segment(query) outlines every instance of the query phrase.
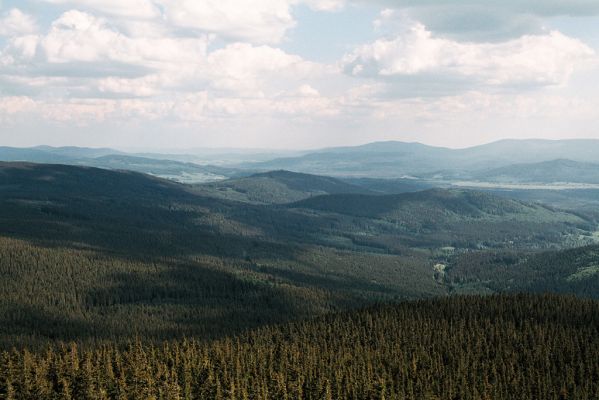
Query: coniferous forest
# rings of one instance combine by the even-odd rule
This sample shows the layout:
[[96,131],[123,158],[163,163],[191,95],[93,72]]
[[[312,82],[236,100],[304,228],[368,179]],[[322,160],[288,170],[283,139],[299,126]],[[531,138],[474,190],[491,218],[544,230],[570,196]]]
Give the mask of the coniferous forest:
[[93,348],[78,348],[76,344],[62,344],[34,353],[24,350],[5,351],[0,357],[0,398],[7,399],[347,399],[594,399],[599,396],[599,304],[571,297],[522,295],[502,295],[485,297],[461,297],[375,306],[357,312],[337,314],[306,321],[266,327],[237,336],[211,342],[188,340],[149,345],[138,339],[123,347],[104,345]]

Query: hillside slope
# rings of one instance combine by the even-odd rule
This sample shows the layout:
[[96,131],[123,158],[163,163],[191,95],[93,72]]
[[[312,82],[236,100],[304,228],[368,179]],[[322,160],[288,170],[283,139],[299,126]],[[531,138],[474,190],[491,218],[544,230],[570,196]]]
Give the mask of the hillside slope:
[[457,258],[448,270],[447,278],[456,292],[463,292],[464,288],[478,287],[487,289],[493,292],[502,292],[511,291],[515,292],[554,293],[572,294],[599,299],[599,245],[591,245],[579,248],[545,252],[526,255],[502,252],[483,252],[475,254],[465,254]]
[[121,172],[85,167],[13,163],[0,165],[0,346],[9,347],[16,343],[43,345],[53,339],[91,341],[112,339],[116,341],[127,340],[137,333],[155,339],[189,336],[213,337],[269,323],[310,316],[361,305],[382,299],[413,298],[445,294],[445,289],[435,281],[425,258],[416,254],[408,256],[353,251],[346,247],[322,247],[315,241],[301,239],[307,229],[315,234],[320,231],[319,218],[309,219],[286,210],[233,202],[196,195],[186,186],[134,172]]

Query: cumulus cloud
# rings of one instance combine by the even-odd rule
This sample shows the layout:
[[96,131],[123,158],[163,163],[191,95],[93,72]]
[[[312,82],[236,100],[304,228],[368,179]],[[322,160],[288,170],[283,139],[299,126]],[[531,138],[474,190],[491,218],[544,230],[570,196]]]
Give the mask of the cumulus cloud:
[[73,6],[99,12],[122,17],[135,18],[154,18],[160,16],[160,10],[155,2],[148,0],[45,0],[46,2],[58,5],[64,5]]
[[227,40],[248,42],[262,44],[272,44],[281,42],[288,31],[296,25],[292,12],[294,6],[305,4],[316,11],[336,11],[344,6],[344,0],[257,0],[242,2],[235,0],[111,0],[41,0],[54,4],[75,7],[91,13],[100,13],[120,20],[114,22],[126,27],[129,31],[139,33],[166,27],[171,33],[175,31],[179,35],[194,35],[199,32],[216,34]]
[[480,86],[501,87],[522,87],[560,85],[565,84],[575,69],[594,58],[594,51],[582,42],[554,31],[539,35],[525,35],[520,38],[498,43],[461,42],[446,38],[436,36],[421,23],[405,20],[404,30],[391,37],[383,38],[359,47],[345,57],[342,64],[345,72],[353,76],[375,78],[392,83],[397,82],[415,91],[409,95],[416,95],[424,87],[429,91],[437,85],[442,89],[451,91]]
[[213,87],[217,89],[232,90],[239,92],[266,92],[270,89],[274,92],[285,89],[304,80],[317,78],[327,73],[326,67],[307,61],[296,55],[290,55],[279,49],[266,46],[255,46],[245,43],[234,43],[222,49],[216,50],[208,56],[208,69]]
[[345,0],[303,0],[303,3],[307,4],[311,8],[315,10],[324,11],[337,11],[343,9],[345,5]]
[[296,25],[291,13],[289,1],[273,0],[257,0],[241,4],[235,0],[205,0],[200,2],[193,0],[160,0],[163,6],[165,18],[176,27],[212,32],[230,38],[262,43],[276,43],[282,40],[287,30]]
[[[47,105],[35,103],[35,109],[47,118],[66,122],[69,114],[81,118],[104,118],[111,113],[131,109],[134,115],[172,117],[181,118],[181,112],[172,113],[173,108],[196,106],[195,117],[204,118],[234,114],[291,113],[295,104],[298,113],[308,109],[315,115],[322,115],[317,109],[324,99],[317,90],[305,83],[321,79],[333,70],[271,46],[237,42],[230,43],[210,51],[211,35],[199,34],[193,37],[161,35],[133,35],[110,23],[107,16],[99,17],[84,11],[70,10],[55,19],[45,33],[12,37],[0,55],[0,80],[5,92],[13,93],[12,104],[23,95],[52,97],[57,101]],[[294,91],[303,85],[303,94]],[[96,113],[90,112],[95,106],[100,110]],[[124,119],[128,115],[114,115]]]
[[254,0],[250,2],[240,2],[236,0],[157,0],[160,4],[166,18],[174,27],[211,32],[235,40],[241,40],[256,43],[279,43],[284,38],[287,31],[295,26],[296,22],[292,14],[292,6],[304,3],[314,10],[323,11],[334,11],[343,8],[343,0]]
[[35,33],[38,29],[35,19],[31,16],[24,13],[21,10],[14,8],[3,14],[0,18],[0,36],[16,36]]
[[140,64],[151,67],[167,62],[171,63],[184,62],[205,56],[208,40],[205,35],[194,39],[176,38],[132,38],[124,35],[110,27],[106,20],[83,12],[73,10],[65,13],[53,23],[49,32],[40,41],[41,49],[50,63],[62,63],[78,61],[85,62],[107,61],[128,64]]
[[206,62],[209,39],[205,34],[194,38],[148,37],[130,37],[116,30],[104,19],[81,11],[71,10],[63,14],[53,22],[47,33],[43,35],[28,35],[12,38],[0,56],[0,60],[5,66],[3,73],[28,77],[30,82],[34,82],[34,77],[57,76],[69,79],[80,94],[86,89],[81,87],[81,78],[89,78],[84,84],[90,93],[97,89],[104,93],[111,91],[122,94],[128,92],[133,95],[152,95],[160,85],[168,86],[169,82],[165,73],[170,71],[174,77],[181,66]]

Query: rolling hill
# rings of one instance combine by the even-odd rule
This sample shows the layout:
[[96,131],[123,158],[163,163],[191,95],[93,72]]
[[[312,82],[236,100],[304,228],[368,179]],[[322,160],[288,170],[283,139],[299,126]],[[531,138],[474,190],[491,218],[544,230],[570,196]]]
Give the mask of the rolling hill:
[[52,154],[71,159],[96,158],[111,155],[123,155],[123,152],[109,148],[91,148],[71,146],[60,147],[44,146],[37,146],[32,148],[34,150],[41,151],[47,153]]
[[100,168],[119,170],[129,170],[148,174],[183,183],[192,183],[216,181],[226,179],[226,175],[234,172],[230,169],[213,166],[202,166],[197,164],[168,160],[164,160],[126,155],[106,155],[99,157],[76,162],[75,164],[94,166]]
[[451,286],[440,280],[432,266],[448,257],[442,248],[453,245],[455,255],[487,248],[525,251],[590,243],[591,222],[578,215],[467,191],[433,191],[393,196],[374,196],[359,194],[320,195],[287,205],[242,203],[198,194],[192,187],[135,172],[62,165],[3,163],[0,167],[0,346],[9,347],[17,343],[43,346],[50,340],[75,340],[89,344],[105,340],[124,341],[136,334],[152,340],[188,337],[215,338],[254,327],[358,307],[374,302],[447,295]]
[[581,219],[570,213],[553,209],[537,204],[526,203],[511,199],[498,197],[487,193],[456,189],[447,190],[441,189],[433,189],[424,191],[394,195],[377,196],[355,195],[339,195],[321,196],[294,203],[292,207],[305,208],[353,216],[373,218],[381,218],[401,221],[414,220],[439,225],[450,221],[479,220],[495,220],[504,218],[510,220],[524,220],[550,222],[559,221],[577,223],[583,223]]
[[[594,230],[595,223],[583,216],[550,208],[539,204],[531,204],[474,191],[434,189],[420,192],[380,196],[354,195],[339,195],[321,196],[294,203],[288,206],[300,210],[309,210],[336,220],[341,225],[352,223],[366,227],[354,233],[353,228],[334,228],[347,230],[353,240],[379,244],[387,239],[393,242],[402,242],[411,246],[432,248],[446,246],[471,249],[506,247],[535,249],[569,241],[568,236],[574,240],[570,245],[576,245],[577,230],[581,228],[581,233]],[[389,236],[379,234],[387,230]],[[373,230],[378,234],[368,233]]]
[[343,193],[374,193],[364,188],[329,177],[297,173],[286,171],[273,171],[264,173],[256,174],[247,177],[194,186],[195,191],[200,194],[225,199],[260,204],[280,204],[289,203],[320,195]]
[[341,178],[348,183],[365,188],[373,193],[384,194],[398,194],[421,191],[437,187],[448,186],[450,185],[441,185],[438,183],[433,183],[420,180],[405,178],[391,178],[387,179],[377,178]]
[[0,161],[9,162],[24,162],[47,163],[61,163],[66,164],[74,160],[70,157],[53,153],[37,148],[24,148],[0,147]]
[[561,183],[576,183],[599,184],[599,164],[580,162],[564,159],[559,159],[537,163],[516,164],[504,167],[479,172],[474,174],[475,179],[488,182],[505,183],[540,183],[544,184]]

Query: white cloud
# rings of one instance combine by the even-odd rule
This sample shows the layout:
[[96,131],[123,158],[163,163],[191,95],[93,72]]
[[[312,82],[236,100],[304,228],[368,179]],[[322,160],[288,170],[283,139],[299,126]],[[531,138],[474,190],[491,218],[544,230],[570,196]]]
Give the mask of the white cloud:
[[157,67],[162,63],[169,63],[188,62],[205,56],[208,43],[208,39],[205,35],[195,39],[177,38],[131,38],[111,28],[105,20],[83,12],[73,10],[65,13],[53,23],[48,34],[39,41],[41,49],[50,63],[88,62],[108,61],[126,64],[133,64],[151,68]]
[[[204,35],[194,38],[154,37],[130,37],[120,32],[110,25],[106,20],[81,11],[71,10],[63,14],[54,21],[45,35],[28,35],[11,38],[6,47],[0,54],[0,65],[4,65],[4,71],[0,70],[0,76],[5,75],[15,85],[22,86],[26,92],[40,77],[62,77],[71,82],[70,89],[68,83],[61,88],[71,94],[91,96],[100,93],[113,93],[121,95],[148,96],[167,89],[180,80],[179,75],[181,68],[207,63],[208,36]],[[46,79],[48,91],[53,89],[54,80]]]
[[302,2],[306,4],[311,8],[315,10],[322,11],[337,11],[343,9],[346,3],[345,0],[303,0]]
[[215,34],[228,41],[242,41],[258,44],[272,44],[279,43],[284,39],[287,32],[297,24],[293,16],[293,7],[302,3],[317,11],[337,11],[344,7],[344,0],[254,0],[250,1],[228,0],[59,0],[39,0],[57,5],[70,6],[92,13],[99,13],[113,18],[115,23],[124,27],[130,32],[147,34],[157,30],[162,32],[169,31],[180,36],[193,36],[199,33],[210,33]]
[[392,83],[396,81],[405,86],[409,80],[417,93],[419,86],[449,85],[458,90],[475,86],[487,86],[498,87],[502,86],[517,87],[556,85],[564,85],[575,69],[594,58],[594,51],[579,40],[568,37],[556,31],[540,35],[526,35],[516,39],[498,43],[460,42],[445,38],[437,37],[421,23],[406,20],[404,31],[392,37],[379,39],[372,43],[360,47],[344,57],[343,64],[344,70],[351,75],[381,79]]
[[240,93],[252,94],[271,92],[288,88],[297,82],[321,76],[327,72],[325,67],[318,64],[306,61],[298,56],[288,54],[279,49],[266,46],[254,46],[244,43],[234,43],[222,49],[217,50],[209,55],[206,74],[211,77],[211,84],[213,88],[223,90],[230,90]]
[[136,18],[155,18],[160,16],[160,10],[153,1],[147,0],[43,0],[47,2],[58,5],[67,5],[108,14],[121,17]]
[[[386,2],[397,9],[383,12],[375,25],[380,38],[350,51],[336,66],[310,62],[303,56],[288,53],[281,48],[298,22],[294,13],[304,6],[316,11],[339,11],[346,5],[343,0],[34,0],[53,4],[57,17],[38,30],[35,19],[13,9],[0,18],[3,46],[0,50],[0,121],[36,121],[77,138],[85,125],[85,132],[124,132],[122,141],[133,129],[152,130],[157,138],[162,131],[180,128],[186,137],[209,135],[217,139],[225,136],[252,144],[252,135],[260,136],[268,147],[282,136],[298,135],[294,142],[306,145],[336,144],[349,138],[361,142],[404,131],[414,132],[413,141],[425,130],[436,133],[471,127],[485,128],[486,120],[497,121],[498,127],[515,117],[521,122],[531,118],[578,121],[595,119],[596,89],[590,85],[598,71],[590,71],[588,81],[580,85],[581,74],[574,74],[596,58],[593,51],[581,41],[556,31],[543,31],[538,23],[542,16],[557,12],[558,5],[532,8],[532,1],[524,0],[522,9],[512,0],[489,7],[488,2],[473,0],[453,2],[450,8],[444,0]],[[576,101],[582,87],[591,92],[584,101]],[[591,5],[576,1],[577,12]]]
[[297,94],[300,96],[307,97],[316,97],[320,95],[319,91],[307,84],[305,84],[300,86],[297,90]]
[[0,18],[0,36],[16,36],[35,33],[38,29],[35,19],[31,16],[24,13],[18,9],[14,8],[3,14]]
[[210,37],[204,34],[197,37],[130,36],[108,22],[108,17],[98,17],[83,11],[71,10],[64,13],[53,22],[45,34],[13,37],[0,55],[0,81],[15,94],[45,95],[47,104],[36,104],[35,110],[46,118],[59,121],[69,121],[71,117],[88,120],[105,120],[109,114],[116,118],[145,117],[160,115],[164,118],[181,118],[185,114],[172,109],[189,109],[189,104],[193,104],[196,111],[190,118],[208,119],[239,114],[250,115],[300,114],[307,109],[314,115],[331,114],[330,106],[322,103],[327,101],[312,85],[335,70],[269,46],[237,42],[209,52]]
[[135,96],[153,96],[163,93],[183,93],[209,89],[223,96],[258,98],[274,95],[300,82],[317,78],[329,73],[327,69],[317,64],[305,61],[300,57],[288,54],[279,49],[266,46],[255,46],[245,43],[235,43],[191,60],[163,64],[160,70],[142,77],[122,78],[108,77],[99,81],[99,90],[103,93],[110,93]]
[[35,104],[34,100],[28,97],[24,96],[9,96],[5,97],[0,97],[0,110],[2,110],[1,114],[5,116],[14,114],[21,113],[32,110],[34,108]]
[[295,21],[291,14],[290,2],[286,0],[256,0],[241,3],[237,0],[160,0],[163,7],[166,20],[176,27],[192,29],[219,34],[223,37],[249,41],[255,43],[277,43],[282,40],[287,30],[295,26]]

